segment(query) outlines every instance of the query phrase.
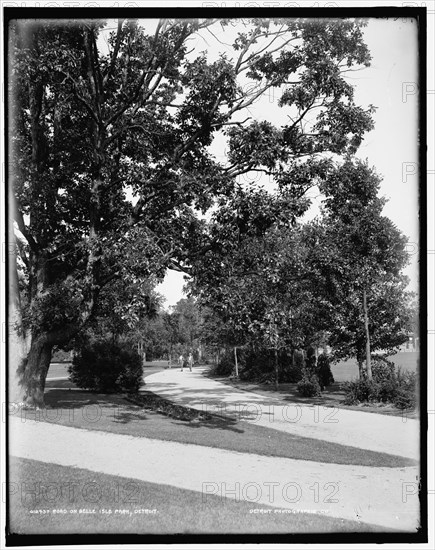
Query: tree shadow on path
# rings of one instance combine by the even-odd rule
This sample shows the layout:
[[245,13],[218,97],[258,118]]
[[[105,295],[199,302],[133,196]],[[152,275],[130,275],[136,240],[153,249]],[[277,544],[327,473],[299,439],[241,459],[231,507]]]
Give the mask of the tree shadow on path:
[[[174,405],[169,401],[151,393],[154,403],[149,407],[134,402],[134,397],[118,394],[102,394],[79,389],[74,387],[66,388],[47,389],[45,396],[46,409],[35,411],[29,410],[25,412],[26,418],[30,420],[45,421],[74,427],[131,434],[140,436],[149,435],[147,424],[159,424],[164,431],[171,426],[182,426],[186,428],[203,428],[215,430],[226,430],[242,434],[244,430],[237,426],[237,419],[213,415],[178,405]],[[167,404],[169,411],[157,410],[162,402]],[[149,426],[154,436],[159,435],[153,427]],[[187,418],[182,414],[180,419],[180,408],[182,413],[187,411]],[[131,425],[124,430],[121,425]]]

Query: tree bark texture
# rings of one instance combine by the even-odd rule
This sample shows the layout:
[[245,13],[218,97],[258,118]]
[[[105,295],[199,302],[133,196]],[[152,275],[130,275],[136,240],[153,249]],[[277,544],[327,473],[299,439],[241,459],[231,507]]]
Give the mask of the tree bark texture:
[[32,336],[32,339],[29,352],[26,359],[19,369],[19,374],[20,384],[24,391],[23,402],[25,406],[36,408],[44,408],[44,396],[46,377],[49,369],[52,353],[53,345],[46,334],[41,334],[36,336]]

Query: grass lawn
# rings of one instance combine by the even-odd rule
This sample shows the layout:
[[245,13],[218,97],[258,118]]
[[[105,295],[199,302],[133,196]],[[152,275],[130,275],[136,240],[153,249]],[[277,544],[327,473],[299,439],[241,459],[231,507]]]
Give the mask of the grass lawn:
[[[335,379],[338,382],[350,381],[358,377],[358,368],[356,359],[347,359],[349,360],[339,362],[330,366]],[[419,352],[398,352],[398,353],[387,358],[396,364],[395,365],[403,370],[408,370],[414,372],[416,371],[417,364],[417,360],[419,356]]]
[[[69,375],[67,370],[70,363],[68,362],[59,363],[53,362],[50,366],[47,376],[47,380],[53,378],[68,377]],[[168,366],[168,361],[157,361],[153,362],[149,362],[145,363],[144,368],[144,375],[147,376],[154,373],[162,370]]]
[[[233,500],[215,495],[207,495],[204,500],[202,493],[93,472],[85,469],[67,467],[11,457],[10,462],[10,504],[9,509],[10,531],[15,534],[85,534],[118,533],[141,534],[216,533],[290,533],[365,532],[384,532],[392,530],[358,522],[329,517],[322,514],[298,514],[276,513],[274,508],[250,502]],[[21,491],[22,487],[34,491],[33,496]],[[251,509],[263,509],[264,513],[251,514]]]
[[[48,408],[44,411],[23,411],[15,414],[25,414],[26,418],[46,421],[83,429],[104,431],[141,437],[199,445],[268,456],[274,456],[341,464],[349,464],[367,466],[400,467],[415,465],[415,461],[407,458],[355,448],[325,441],[293,435],[254,424],[216,415],[203,416],[199,410],[190,421],[173,418],[127,401],[120,395],[99,394],[73,389],[51,389],[46,392],[45,400]],[[48,382],[47,386],[58,384],[58,381]]]
[[49,371],[48,371],[47,375],[47,379],[53,378],[64,377],[68,377],[69,375],[67,369],[70,363],[50,363]]

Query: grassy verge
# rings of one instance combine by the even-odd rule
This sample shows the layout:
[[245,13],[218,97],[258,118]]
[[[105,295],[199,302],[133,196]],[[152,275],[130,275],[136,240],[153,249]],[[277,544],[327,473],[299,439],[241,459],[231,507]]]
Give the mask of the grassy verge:
[[[239,421],[235,418],[206,414],[177,405],[173,406],[168,405],[168,401],[157,396],[138,396],[139,402],[144,399],[145,405],[128,402],[120,395],[107,395],[81,391],[53,390],[46,392],[47,409],[42,411],[23,411],[15,413],[25,415],[25,419],[45,421],[82,429],[95,430],[141,437],[199,445],[247,453],[332,463],[367,466],[400,467],[415,465],[415,461],[402,457],[370,451],[320,440],[298,436],[251,423]],[[185,409],[184,416],[174,417],[181,409]]]
[[262,384],[254,382],[243,381],[228,377],[218,377],[214,375],[210,375],[210,377],[224,383],[232,386],[238,390],[251,392],[281,400],[284,405],[289,403],[294,404],[315,405],[327,407],[334,407],[343,409],[361,411],[363,412],[418,419],[418,414],[416,410],[407,410],[403,411],[397,408],[392,404],[387,404],[383,403],[375,404],[346,405],[343,403],[345,398],[345,393],[340,384],[336,383],[326,389],[321,396],[315,397],[304,397],[300,395],[297,389],[297,384],[287,383],[280,384],[277,392],[272,385]]
[[[10,505],[9,509],[10,531],[15,534],[56,534],[115,533],[148,534],[209,533],[292,533],[365,532],[388,531],[378,526],[329,517],[323,514],[288,514],[276,513],[274,508],[252,502],[237,501],[214,495],[203,495],[197,492],[98,473],[78,468],[72,468],[12,457],[10,461]],[[249,513],[253,508],[266,510],[261,515]],[[23,487],[31,488],[33,492],[21,492]]]

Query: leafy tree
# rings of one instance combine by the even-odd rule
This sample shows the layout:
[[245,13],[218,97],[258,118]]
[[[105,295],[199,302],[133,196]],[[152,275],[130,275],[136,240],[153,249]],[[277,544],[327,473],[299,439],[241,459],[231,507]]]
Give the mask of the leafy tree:
[[156,317],[164,299],[154,291],[151,283],[139,281],[135,283],[127,284],[118,279],[114,279],[101,290],[98,301],[91,319],[84,330],[92,333],[95,338],[105,340],[110,334],[114,345],[120,337],[136,342],[140,341],[145,325],[152,319]]
[[[409,301],[410,293],[406,291],[407,279],[401,273],[408,260],[405,248],[406,239],[382,212],[385,201],[378,196],[380,179],[365,162],[349,160],[335,167],[332,162],[316,181],[325,196],[323,216],[313,222],[302,224],[296,222],[296,212],[303,212],[306,203],[285,193],[271,197],[260,193],[263,208],[249,209],[251,218],[241,215],[240,202],[234,201],[216,214],[211,229],[218,234],[227,231],[237,236],[233,245],[202,259],[194,269],[196,290],[202,301],[218,312],[227,326],[245,335],[247,340],[274,349],[277,380],[279,350],[286,347],[308,349],[328,342],[333,348],[336,359],[356,356],[361,372],[364,359],[367,365],[367,374],[370,379],[370,355],[375,349],[392,353],[406,339],[410,321]],[[266,208],[277,209],[275,217],[267,216],[265,224],[259,227],[258,218]],[[295,214],[291,223],[288,212],[289,208]]]
[[321,189],[325,194],[323,223],[326,229],[322,233],[320,249],[328,250],[331,277],[330,300],[333,305],[335,316],[330,341],[338,358],[356,357],[362,374],[362,365],[365,358],[367,378],[371,379],[371,353],[375,350],[384,350],[391,352],[406,340],[410,325],[410,314],[409,305],[411,294],[406,291],[408,280],[401,272],[408,262],[406,247],[407,239],[382,212],[385,200],[378,195],[381,178],[365,162],[348,160],[335,170],[322,182]]
[[177,329],[178,343],[179,343],[186,347],[193,348],[195,343],[198,339],[200,327],[200,312],[194,299],[191,297],[189,298],[179,300],[173,308],[172,315],[178,320]]
[[148,357],[148,360],[158,357],[163,357],[170,354],[171,348],[170,335],[164,319],[165,311],[161,311],[150,319],[143,319],[142,323],[137,327],[132,335],[137,343],[144,362]]
[[[304,241],[305,236],[304,226],[295,225],[296,204],[285,195],[274,197],[261,193],[263,209],[249,209],[250,218],[241,220],[240,203],[228,205],[226,210],[220,210],[215,217],[213,230],[218,234],[234,230],[233,225],[243,223],[246,227],[238,233],[237,243],[231,249],[227,247],[220,252],[216,251],[196,262],[191,287],[199,297],[201,302],[211,308],[218,316],[220,330],[215,330],[214,337],[224,343],[236,346],[247,343],[271,350],[274,358],[275,384],[278,385],[279,353],[281,349],[307,347],[314,343],[319,332],[326,324],[320,325],[317,305],[321,303],[320,297],[314,294],[313,277],[306,262],[309,252]],[[275,216],[266,216],[259,229],[258,217],[267,209],[276,209]],[[305,205],[299,203],[302,212]]]
[[[220,24],[227,29],[232,20],[160,20],[149,35],[136,20],[118,20],[116,30],[110,32],[104,20],[71,22],[17,20],[10,23],[9,64],[10,175],[16,204],[15,229],[20,255],[27,272],[26,300],[31,322],[23,327],[30,335],[30,349],[19,370],[22,399],[28,406],[43,406],[44,385],[53,346],[65,344],[90,321],[104,286],[118,278],[127,281],[161,279],[167,267],[188,271],[192,261],[214,245],[198,212],[210,208],[216,198],[232,194],[236,176],[256,169],[270,174],[284,187],[290,187],[303,159],[328,151],[338,154],[355,151],[365,132],[372,128],[372,106],[365,110],[354,103],[353,88],[345,79],[348,69],[369,64],[370,56],[362,37],[362,20],[311,20],[281,19],[244,21],[230,53],[210,62],[204,53],[193,58],[188,51],[190,38]],[[248,107],[270,88],[280,89],[280,104],[291,121],[278,129],[266,121],[241,120]],[[229,147],[226,162],[217,162],[209,148],[218,132],[225,134]]]
[[210,307],[204,306],[202,310],[200,333],[203,342],[217,352],[217,363],[219,357],[221,348],[227,349],[232,347],[233,361],[235,369],[235,376],[239,377],[239,361],[238,348],[244,346],[247,342],[247,336],[246,332],[236,328],[233,322],[233,316],[217,312]]

